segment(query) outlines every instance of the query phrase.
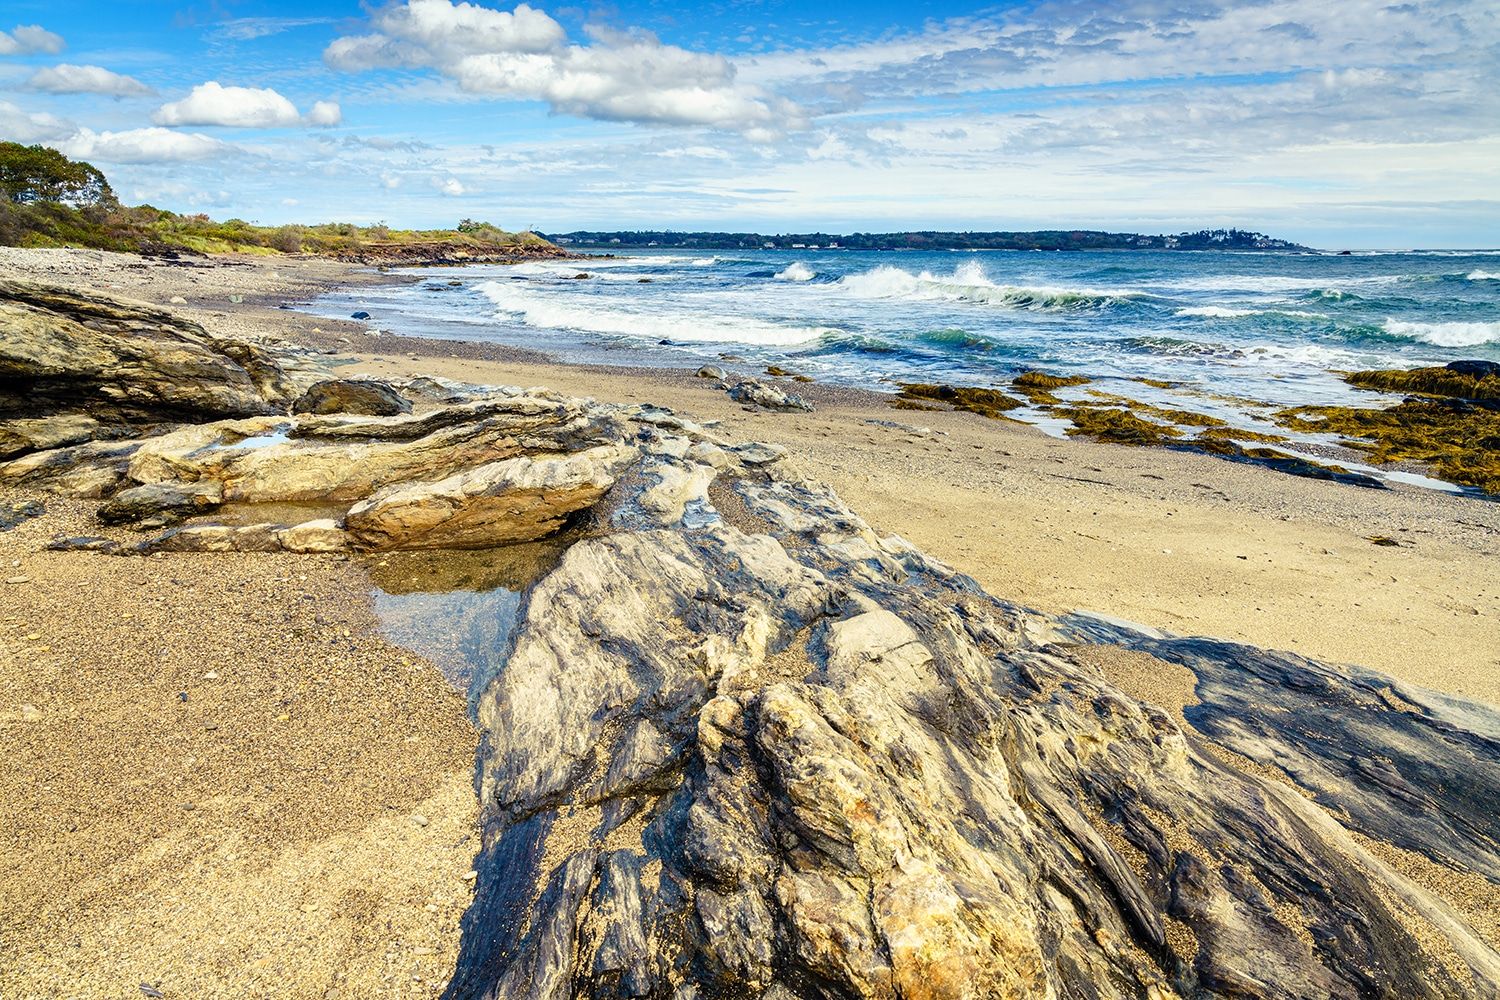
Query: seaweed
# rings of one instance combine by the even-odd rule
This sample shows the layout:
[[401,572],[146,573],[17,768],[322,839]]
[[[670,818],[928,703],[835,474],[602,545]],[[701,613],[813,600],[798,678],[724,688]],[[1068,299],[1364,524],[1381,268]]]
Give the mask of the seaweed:
[[1500,400],[1500,373],[1488,371],[1481,365],[1473,365],[1474,371],[1465,370],[1461,362],[1458,366],[1432,367],[1404,370],[1376,370],[1347,373],[1343,377],[1346,382],[1359,388],[1395,393],[1404,393],[1470,400]]
[[1082,375],[1061,376],[1038,371],[1028,371],[1017,376],[1011,381],[1012,388],[1026,396],[1034,406],[1052,406],[1061,405],[1063,401],[1050,391],[1057,388],[1089,384],[1091,379]]
[[1067,430],[1069,436],[1090,436],[1102,441],[1139,446],[1163,446],[1175,443],[1183,437],[1183,432],[1177,428],[1143,420],[1126,408],[1059,407],[1052,410],[1054,415],[1067,418],[1074,425]]
[[958,387],[941,384],[926,384],[902,383],[900,398],[906,400],[925,401],[929,400],[948,404],[953,409],[971,412],[994,419],[1000,418],[1004,411],[1018,408],[1025,405],[1023,401],[994,389],[971,387]]
[[1337,434],[1347,446],[1367,453],[1372,464],[1415,462],[1428,466],[1437,477],[1456,484],[1473,487],[1490,494],[1500,494],[1500,411],[1457,399],[1410,397],[1395,405],[1381,409],[1335,406],[1308,406],[1286,409],[1274,414],[1278,424],[1294,431]]

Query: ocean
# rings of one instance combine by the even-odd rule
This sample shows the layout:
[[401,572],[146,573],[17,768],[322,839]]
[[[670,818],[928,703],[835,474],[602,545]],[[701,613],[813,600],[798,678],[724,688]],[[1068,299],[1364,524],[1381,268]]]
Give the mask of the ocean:
[[[1500,361],[1500,251],[1361,252],[1350,255],[1157,251],[1047,252],[929,252],[759,251],[700,253],[639,251],[619,258],[417,270],[418,283],[331,293],[305,307],[319,315],[342,317],[367,310],[374,328],[407,335],[486,341],[542,350],[574,362],[693,368],[731,355],[735,369],[752,372],[772,363],[824,381],[895,392],[900,381],[1000,387],[1021,370],[1088,375],[1094,383],[1058,395],[1105,391],[1155,405],[1204,412],[1246,429],[1286,432],[1266,422],[1267,408],[1311,404],[1380,405],[1392,399],[1347,386],[1337,371],[1433,365],[1467,357]],[[1014,412],[1057,434],[1057,419],[1038,411]]]

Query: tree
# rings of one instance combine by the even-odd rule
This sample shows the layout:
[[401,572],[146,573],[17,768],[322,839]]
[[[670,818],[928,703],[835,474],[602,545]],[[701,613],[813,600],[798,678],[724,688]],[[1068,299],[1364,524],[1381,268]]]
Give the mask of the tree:
[[39,145],[26,146],[13,142],[0,142],[0,200],[19,204],[54,203],[80,207],[112,206],[117,203],[115,195],[103,173],[87,162],[71,160],[56,150]]

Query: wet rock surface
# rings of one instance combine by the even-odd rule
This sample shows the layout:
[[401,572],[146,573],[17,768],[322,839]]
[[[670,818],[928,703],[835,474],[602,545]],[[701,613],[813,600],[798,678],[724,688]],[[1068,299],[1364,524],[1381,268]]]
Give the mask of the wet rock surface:
[[[239,550],[308,552],[485,545],[572,530],[559,557],[520,593],[504,636],[472,704],[483,736],[477,777],[484,833],[459,965],[447,997],[853,998],[1500,997],[1500,956],[1448,901],[1387,863],[1369,845],[1394,845],[1500,890],[1500,717],[1493,709],[1417,691],[1376,675],[1227,643],[1141,632],[1096,619],[1052,620],[994,596],[897,537],[880,537],[828,489],[802,479],[784,448],[731,443],[661,407],[603,405],[536,391],[422,380],[395,388],[424,401],[418,412],[386,416],[296,414],[243,370],[261,408],[194,423],[174,409],[167,431],[34,450],[0,465],[0,483],[101,499],[104,519],[194,515],[221,502],[241,510],[234,522],[213,511],[137,543],[97,535],[56,540],[57,547],[118,555]],[[1180,718],[1120,691],[1080,652],[1082,643],[1120,646],[1193,671],[1199,701]],[[256,504],[327,504],[338,516],[255,519]],[[142,401],[167,393],[147,382]]]
[[787,392],[773,385],[757,379],[741,379],[726,389],[731,398],[739,402],[771,410],[811,412],[814,408],[801,395]]

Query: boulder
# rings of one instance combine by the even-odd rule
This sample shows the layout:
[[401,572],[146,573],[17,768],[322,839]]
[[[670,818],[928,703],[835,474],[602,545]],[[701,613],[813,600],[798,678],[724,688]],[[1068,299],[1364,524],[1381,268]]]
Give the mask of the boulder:
[[814,408],[798,394],[786,392],[777,387],[756,379],[744,379],[729,387],[728,393],[735,401],[773,410],[811,412]]
[[387,383],[370,380],[339,380],[318,381],[292,404],[293,413],[322,414],[347,413],[356,415],[389,416],[411,412],[412,405]]
[[211,419],[274,412],[296,394],[275,359],[261,347],[212,336],[201,327],[157,306],[18,281],[0,281],[0,417],[35,417],[57,412],[81,412],[101,421],[154,423],[180,419]]
[[223,485],[215,480],[192,483],[169,482],[148,484],[120,491],[98,509],[98,518],[106,524],[120,524],[140,521],[155,515],[165,514],[177,517],[187,517],[213,510],[223,502]]
[[703,365],[696,373],[698,377],[721,380],[727,377],[724,369],[715,365]]
[[612,486],[620,470],[636,453],[631,447],[611,445],[564,456],[526,456],[482,465],[434,482],[409,483],[386,490],[350,508],[345,520],[346,529],[356,545],[365,549],[482,548],[545,537],[558,531],[571,515],[594,504]]
[[53,449],[78,444],[109,435],[104,425],[88,415],[73,413],[43,417],[0,420],[0,459],[7,459],[30,452]]

